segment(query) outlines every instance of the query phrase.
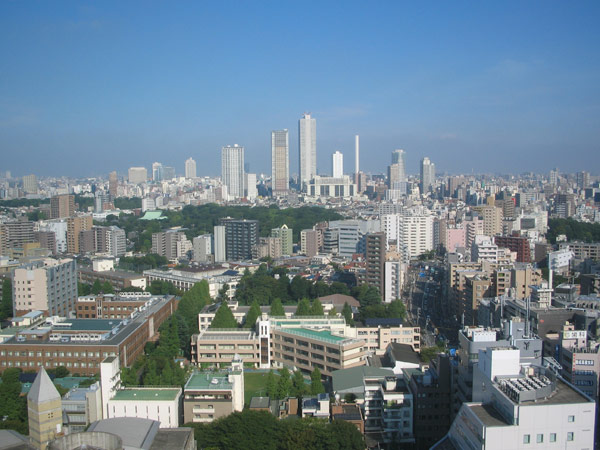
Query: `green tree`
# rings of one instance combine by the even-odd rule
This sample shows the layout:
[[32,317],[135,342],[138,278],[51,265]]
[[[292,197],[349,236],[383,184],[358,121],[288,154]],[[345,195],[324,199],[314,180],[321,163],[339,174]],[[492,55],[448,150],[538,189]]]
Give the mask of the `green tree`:
[[101,280],[96,279],[93,284],[91,288],[91,293],[95,295],[97,295],[101,293],[102,291],[102,283],[99,281]]
[[285,312],[282,304],[280,299],[276,297],[271,305],[270,312],[270,316],[281,317],[281,316],[285,316]]
[[79,282],[78,283],[78,296],[85,296],[90,295],[91,291],[91,285]]
[[276,397],[280,399],[284,398],[290,395],[290,393],[292,386],[290,371],[285,366],[278,370],[279,378],[277,384],[277,390]]
[[292,381],[292,396],[297,397],[301,397],[305,395],[308,391],[306,383],[304,381],[304,376],[300,370],[296,370],[293,374]]
[[253,328],[258,318],[260,317],[261,313],[260,307],[257,301],[255,300],[252,304],[247,314],[245,324],[244,322],[244,327],[249,328]]
[[4,320],[13,315],[12,287],[12,282],[10,278],[5,278],[2,283],[2,297],[0,305],[0,320]]
[[113,294],[114,292],[114,290],[112,286],[108,281],[104,281],[102,284],[102,292],[105,294]]
[[266,395],[273,398],[276,398],[277,392],[277,381],[274,373],[272,369],[271,369],[267,375],[266,384]]
[[331,317],[336,317],[338,313],[337,312],[336,308],[334,307],[329,311],[328,316]]
[[214,318],[211,324],[210,328],[237,328],[238,324],[226,302],[222,302],[216,313]]
[[354,325],[353,314],[352,309],[346,301],[345,303],[342,310],[342,315],[345,319],[347,324],[351,325],[352,326]]
[[321,380],[321,373],[318,367],[315,367],[315,368],[311,374],[311,384],[310,388],[311,392],[312,395],[316,395],[325,392],[325,390]]
[[304,298],[299,301],[296,312],[295,316],[306,316],[311,315],[311,306],[309,301],[308,298]]
[[404,304],[402,300],[396,299],[391,302],[387,307],[388,313],[388,317],[393,318],[397,318],[406,319],[406,309]]
[[310,315],[315,316],[324,316],[324,311],[322,306],[318,298],[313,300],[310,310]]

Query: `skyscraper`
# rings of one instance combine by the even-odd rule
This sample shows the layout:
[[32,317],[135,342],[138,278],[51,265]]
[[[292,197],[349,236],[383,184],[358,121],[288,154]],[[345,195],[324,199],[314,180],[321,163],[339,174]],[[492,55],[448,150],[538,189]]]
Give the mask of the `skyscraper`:
[[109,193],[111,197],[113,200],[117,197],[118,183],[118,179],[117,172],[113,171],[109,173]]
[[223,185],[227,186],[227,191],[230,198],[242,198],[244,194],[245,177],[244,176],[244,148],[236,144],[233,146],[226,146],[222,148],[222,181]]
[[316,119],[312,118],[309,113],[305,113],[301,119],[299,119],[299,157],[300,185],[307,185],[313,177],[317,174],[316,163]]
[[128,179],[130,183],[138,184],[145,183],[148,177],[147,169],[144,167],[132,167],[128,169]]
[[289,189],[289,140],[288,129],[276,130],[271,132],[272,144],[272,192],[273,196],[285,195]]
[[152,165],[152,178],[155,182],[164,180],[163,179],[163,168],[162,164],[158,162],[154,162]]
[[435,175],[435,164],[432,163],[428,157],[424,157],[421,161],[420,170],[420,179],[421,183],[420,188],[422,194],[429,191],[434,183]]
[[341,152],[337,151],[332,155],[332,165],[333,169],[332,172],[333,178],[342,178],[343,174],[343,155]]
[[405,163],[405,154],[404,150],[399,149],[392,151],[392,164],[389,168],[389,175],[390,189],[396,188],[393,183],[397,183],[406,182]]
[[196,164],[195,160],[190,157],[185,162],[185,177],[188,179],[196,178]]

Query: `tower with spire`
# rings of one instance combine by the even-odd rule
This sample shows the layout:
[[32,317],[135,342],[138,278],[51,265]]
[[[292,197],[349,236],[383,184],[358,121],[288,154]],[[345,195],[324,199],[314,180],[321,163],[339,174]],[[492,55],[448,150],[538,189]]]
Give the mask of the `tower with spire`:
[[49,442],[57,436],[62,430],[62,420],[61,397],[59,393],[44,368],[45,367],[41,367],[35,379],[27,396],[29,429],[29,434],[32,444],[37,448],[43,450],[47,448]]

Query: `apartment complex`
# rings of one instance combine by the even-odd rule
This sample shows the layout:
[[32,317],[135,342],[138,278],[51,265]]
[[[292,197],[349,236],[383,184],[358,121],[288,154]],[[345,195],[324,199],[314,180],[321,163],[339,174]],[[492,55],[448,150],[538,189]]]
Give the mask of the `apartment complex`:
[[67,220],[67,252],[71,254],[76,254],[88,251],[93,251],[93,235],[88,237],[88,242],[86,243],[84,232],[92,230],[93,224],[93,220],[92,215],[84,215],[86,216],[70,217]]
[[14,270],[13,275],[13,302],[14,314],[18,316],[23,315],[31,311],[43,311],[48,315],[56,315],[66,317],[74,309],[77,298],[77,267],[75,261],[69,258],[57,260],[48,258],[24,265]]
[[71,217],[75,215],[75,196],[70,194],[65,194],[56,196],[50,198],[50,219],[55,219],[66,218]]

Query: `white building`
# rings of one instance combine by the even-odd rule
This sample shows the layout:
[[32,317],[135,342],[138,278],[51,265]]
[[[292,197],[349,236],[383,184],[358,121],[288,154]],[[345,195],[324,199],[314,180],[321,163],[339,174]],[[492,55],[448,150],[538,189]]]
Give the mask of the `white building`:
[[271,183],[273,196],[278,196],[287,194],[289,187],[289,138],[288,129],[276,130],[271,132],[272,156],[272,174]]
[[217,226],[214,226],[214,258],[215,262],[222,262],[226,261],[226,239],[225,226],[221,225]]
[[316,119],[312,118],[309,113],[305,113],[299,121],[299,157],[300,181],[301,185],[308,184],[313,177],[317,175],[316,159],[317,161],[316,150]]
[[520,351],[514,347],[479,349],[479,362],[473,369],[473,402],[463,404],[447,436],[431,448],[447,448],[448,440],[457,448],[482,449],[486,450],[544,448],[594,448],[595,418],[595,402],[548,369],[539,366],[520,364]]
[[386,261],[385,264],[385,277],[384,275],[385,282],[384,302],[388,303],[394,300],[401,298],[402,290],[403,289],[408,268],[408,264],[398,261]]
[[258,194],[257,187],[257,177],[255,173],[247,173],[245,176],[245,182],[246,186],[245,191],[245,196],[249,201],[253,201],[257,198]]
[[435,164],[432,163],[428,157],[424,157],[421,161],[420,168],[420,185],[421,193],[423,194],[431,190],[435,180]]
[[356,185],[350,176],[346,175],[342,175],[340,178],[330,177],[326,177],[315,175],[308,183],[306,192],[308,196],[316,198],[351,198],[358,194]]
[[148,177],[147,169],[144,167],[132,167],[128,169],[128,179],[130,183],[137,184],[141,184],[146,182]]
[[212,235],[208,234],[204,234],[193,238],[193,260],[199,262],[211,262],[212,258]]
[[343,176],[343,168],[344,170],[343,161],[343,155],[340,151],[336,151],[332,156],[332,174],[333,178],[342,178]]
[[196,178],[197,174],[196,167],[196,161],[190,157],[185,162],[185,176],[187,179],[191,179]]
[[142,199],[142,212],[151,211],[155,210],[156,208],[156,204],[154,199],[149,197],[146,197]]
[[164,169],[162,163],[156,162],[155,161],[152,165],[152,178],[154,182],[158,182],[163,180],[164,178]]
[[245,178],[244,175],[244,147],[236,145],[232,146],[226,146],[222,147],[222,184],[227,187],[228,195],[230,199],[236,199],[244,197]]
[[473,262],[488,261],[494,263],[498,262],[499,251],[498,247],[489,236],[483,235],[476,235],[473,243],[471,247],[471,261]]
[[56,247],[57,253],[63,253],[67,252],[67,221],[63,219],[56,219],[58,220],[46,221],[40,223],[40,231],[49,231],[54,233],[55,237]]

